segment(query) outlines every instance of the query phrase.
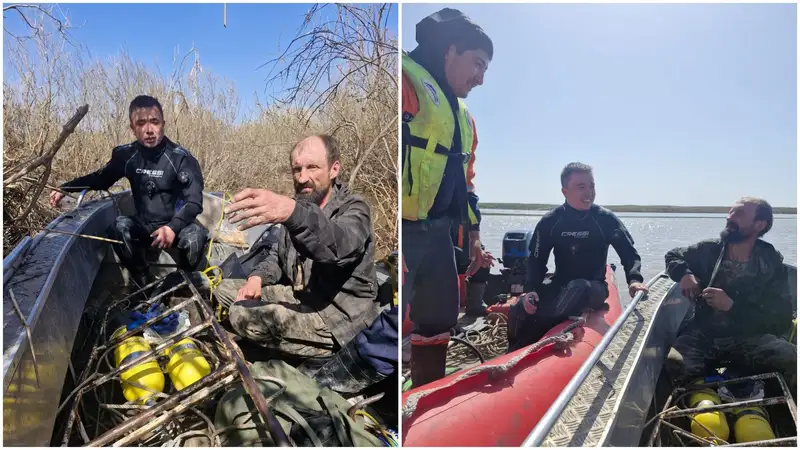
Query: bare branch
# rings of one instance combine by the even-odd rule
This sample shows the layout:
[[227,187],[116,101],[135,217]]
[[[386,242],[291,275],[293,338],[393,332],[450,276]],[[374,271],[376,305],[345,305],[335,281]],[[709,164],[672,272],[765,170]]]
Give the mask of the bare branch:
[[[331,5],[315,5],[310,9],[301,28],[282,53],[260,67],[270,67],[266,84],[267,89],[294,79],[293,83],[288,87],[281,86],[275,100],[287,104],[300,104],[301,108],[311,110],[307,118],[308,122],[318,110],[332,98],[343,85],[359,86],[353,80],[353,76],[384,79],[385,89],[396,92],[398,86],[395,69],[397,62],[397,44],[395,39],[391,39],[383,25],[386,5],[357,6],[336,4],[337,18],[333,20],[322,20],[321,24],[311,27],[313,19]],[[365,97],[367,92],[361,92]]]
[[[78,124],[88,112],[89,106],[85,105],[78,109],[73,117],[63,126],[62,131],[56,140],[51,146],[47,153],[27,163],[20,169],[15,168],[9,171],[17,172],[3,180],[3,185],[10,185],[23,177],[33,170],[42,165],[47,167],[46,172],[49,176],[51,162],[56,153],[61,147],[69,135],[73,133]],[[42,183],[46,183],[47,179],[46,176]]]
[[60,19],[55,16],[52,11],[45,8],[37,4],[12,4],[3,7],[4,19],[6,12],[12,11],[16,12],[29,29],[33,32],[33,36],[17,36],[13,34],[4,26],[4,31],[11,37],[18,40],[24,40],[45,34],[45,28],[43,23],[38,25],[31,21],[27,12],[37,13],[49,19],[56,27],[57,31],[67,42],[71,43],[69,36],[69,31],[72,27],[66,18]]
[[350,174],[349,184],[354,184],[356,176],[364,163],[368,159],[371,154],[373,149],[376,147],[378,142],[394,129],[396,129],[397,117],[395,116],[393,120],[387,124],[375,138],[367,148],[365,152],[358,159],[358,161],[355,167]]
[[[279,46],[277,52],[283,59],[272,65],[269,77],[280,76],[272,86],[279,88],[262,96],[271,103],[258,103],[252,114],[239,114],[239,98],[234,84],[215,76],[199,65],[197,49],[177,51],[168,70],[154,69],[124,53],[110,58],[95,59],[86,47],[75,46],[75,51],[64,51],[67,44],[56,23],[37,9],[5,4],[6,29],[22,36],[6,40],[3,107],[5,180],[15,182],[3,185],[4,254],[33,229],[39,229],[61,212],[50,207],[46,193],[61,182],[98,169],[108,160],[110,149],[131,139],[126,108],[132,98],[144,92],[162,99],[169,137],[190,150],[201,164],[206,190],[234,193],[246,187],[264,187],[290,196],[293,191],[288,152],[298,139],[312,131],[335,134],[342,150],[342,181],[352,179],[372,210],[377,255],[397,249],[397,79],[397,43],[392,31],[385,28],[392,6],[322,4],[309,9],[301,28],[290,33],[298,39],[287,48]],[[92,109],[58,152],[48,151],[77,105],[90,104]],[[45,31],[36,35],[9,5],[21,9],[34,27],[45,26]],[[56,19],[63,16],[56,6],[49,10]]]

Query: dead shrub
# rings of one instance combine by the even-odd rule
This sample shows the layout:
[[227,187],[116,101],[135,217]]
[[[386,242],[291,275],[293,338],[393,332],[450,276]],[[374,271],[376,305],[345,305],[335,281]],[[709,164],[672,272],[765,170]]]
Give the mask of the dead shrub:
[[[274,83],[281,77],[298,80],[264,107],[259,101],[256,111],[241,111],[241,100],[232,83],[209,72],[201,64],[198,48],[174,56],[172,72],[166,76],[123,53],[107,60],[90,59],[87,51],[71,43],[59,24],[49,20],[43,9],[26,13],[47,32],[36,32],[24,38],[5,37],[4,50],[9,70],[4,75],[4,162],[6,169],[43,153],[78,106],[88,103],[90,111],[54,158],[48,183],[52,186],[99,168],[109,159],[111,148],[133,140],[128,124],[127,108],[131,98],[143,93],[157,97],[163,103],[167,136],[189,149],[201,163],[207,191],[235,192],[246,187],[262,187],[286,194],[292,191],[288,160],[291,147],[304,135],[322,132],[332,133],[342,142],[343,179],[366,198],[373,210],[379,257],[397,248],[397,42],[385,27],[387,15],[393,13],[393,5],[324,5],[311,8],[303,25],[282,56],[266,63]],[[41,228],[58,214],[47,205],[48,189],[44,190],[25,219],[19,216],[31,201],[31,181],[21,181],[4,187],[4,255],[32,229]],[[315,59],[309,61],[308,50],[314,50]]]

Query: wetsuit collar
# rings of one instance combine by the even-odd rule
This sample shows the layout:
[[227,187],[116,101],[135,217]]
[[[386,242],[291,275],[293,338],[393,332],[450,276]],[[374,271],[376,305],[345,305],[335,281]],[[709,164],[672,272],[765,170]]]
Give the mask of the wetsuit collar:
[[565,201],[563,205],[565,209],[566,212],[571,214],[578,215],[585,215],[589,213],[597,208],[597,205],[593,203],[588,210],[579,210],[575,208],[570,205]]
[[171,142],[165,135],[161,141],[156,147],[152,148],[148,148],[143,145],[137,140],[134,144],[138,150],[142,152],[147,155],[151,155],[160,154],[165,149],[168,144],[171,144]]

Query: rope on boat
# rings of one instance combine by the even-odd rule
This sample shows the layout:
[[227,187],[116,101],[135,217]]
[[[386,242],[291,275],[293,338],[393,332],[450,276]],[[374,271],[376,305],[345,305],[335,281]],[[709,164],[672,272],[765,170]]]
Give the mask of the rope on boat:
[[480,353],[481,357],[486,360],[505,354],[508,348],[507,331],[507,318],[505,314],[499,313],[490,313],[487,317],[487,321],[491,324],[488,330],[481,331],[471,330],[467,331],[459,338],[476,349],[472,350],[468,347],[456,345],[452,346],[448,349],[446,367],[463,367],[485,361],[477,357],[476,351]]
[[[223,207],[221,213],[220,219],[218,223],[214,234],[210,239],[206,256],[209,266],[200,273],[208,280],[209,284],[210,296],[209,300],[213,303],[213,295],[215,290],[223,280],[222,270],[217,266],[211,266],[210,263],[213,247],[214,236],[218,236],[224,221],[225,213],[225,208]],[[221,304],[217,304],[217,319],[222,321],[224,312]],[[233,202],[233,197],[227,192],[225,192],[222,197],[224,206],[224,201]],[[213,272],[216,272],[216,275],[208,275]]]
[[494,379],[505,374],[512,369],[522,360],[530,355],[539,351],[547,346],[561,344],[567,344],[576,339],[575,334],[571,332],[576,328],[582,327],[587,320],[582,316],[576,317],[571,315],[572,322],[558,334],[543,339],[527,347],[526,350],[503,364],[483,365],[469,369],[445,385],[425,390],[421,390],[409,396],[405,402],[402,409],[402,416],[404,421],[413,416],[416,411],[419,401],[432,394],[441,390],[449,388],[463,380],[484,372],[488,372],[490,380]]

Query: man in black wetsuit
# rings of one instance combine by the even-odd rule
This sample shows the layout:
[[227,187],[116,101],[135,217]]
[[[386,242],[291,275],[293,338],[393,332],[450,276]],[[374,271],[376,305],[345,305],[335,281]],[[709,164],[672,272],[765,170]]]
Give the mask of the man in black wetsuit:
[[[208,232],[195,218],[203,211],[202,193],[204,184],[202,172],[197,161],[188,151],[164,136],[164,120],[162,105],[153,97],[143,95],[135,98],[129,106],[130,126],[136,138],[135,142],[113,148],[111,158],[103,168],[59,186],[64,192],[79,192],[85,189],[94,190],[106,190],[123,177],[129,180],[136,212],[134,216],[119,216],[107,232],[111,238],[121,240],[124,244],[113,244],[114,250],[137,283],[146,283],[149,277],[145,257],[145,247],[150,246],[163,249],[175,246],[180,250],[179,267],[188,271],[197,270],[201,262]],[[54,190],[50,195],[51,205],[57,208],[65,194]]]
[[[641,262],[630,233],[614,213],[593,203],[595,198],[595,186],[591,167],[581,163],[569,163],[561,173],[562,192],[566,201],[543,216],[536,226],[530,246],[525,291],[510,310],[508,328],[509,352],[538,341],[549,329],[570,316],[579,314],[585,308],[599,309],[604,307],[609,290],[605,279],[608,247],[612,245],[622,260],[631,297],[638,291],[648,291],[640,272]],[[555,274],[549,284],[543,284],[551,251],[555,254]]]

